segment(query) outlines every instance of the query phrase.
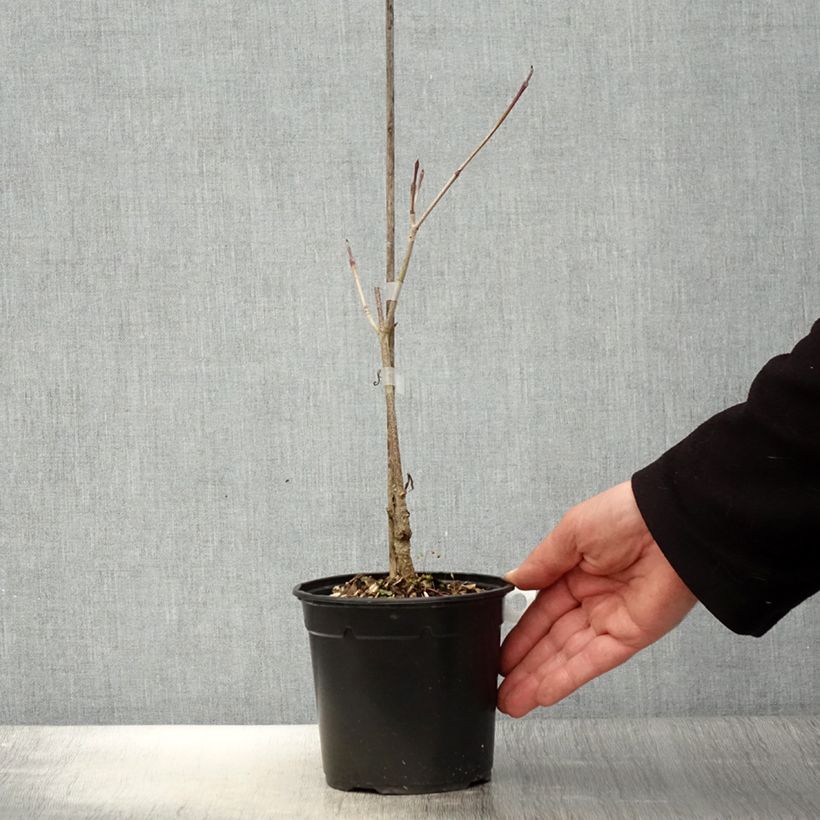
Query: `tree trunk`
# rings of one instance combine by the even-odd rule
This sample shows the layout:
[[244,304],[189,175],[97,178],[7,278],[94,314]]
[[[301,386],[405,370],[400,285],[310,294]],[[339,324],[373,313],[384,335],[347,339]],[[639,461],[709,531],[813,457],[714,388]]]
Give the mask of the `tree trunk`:
[[[416,574],[411,555],[411,537],[410,516],[406,501],[406,492],[400,452],[395,399],[395,385],[384,384],[386,407],[387,429],[387,456],[388,462],[387,493],[389,571],[390,577],[413,578]],[[393,332],[383,331],[380,335],[382,367],[394,367],[395,357],[393,343]]]

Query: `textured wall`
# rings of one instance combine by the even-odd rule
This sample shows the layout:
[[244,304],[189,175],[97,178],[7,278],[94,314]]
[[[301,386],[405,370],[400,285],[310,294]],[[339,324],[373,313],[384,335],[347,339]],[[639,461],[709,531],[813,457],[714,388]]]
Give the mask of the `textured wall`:
[[[342,241],[351,238],[370,290],[383,267],[382,2],[74,2],[3,0],[0,30],[0,622],[0,722],[305,722],[315,719],[306,639],[291,585],[315,576],[384,566],[383,399],[373,386],[377,348],[355,299]],[[423,227],[399,312],[398,357],[409,386],[398,406],[417,549],[427,567],[501,572],[516,564],[572,503],[627,477],[711,414],[744,398],[750,380],[768,358],[791,348],[820,313],[817,228],[820,217],[820,18],[814,1],[470,2],[398,1],[397,104],[400,237],[411,163],[422,157],[429,198],[485,132],[534,63],[533,84],[508,121]],[[761,640],[733,636],[701,609],[661,643],[545,715],[594,715],[817,711],[819,601],[804,605]]]

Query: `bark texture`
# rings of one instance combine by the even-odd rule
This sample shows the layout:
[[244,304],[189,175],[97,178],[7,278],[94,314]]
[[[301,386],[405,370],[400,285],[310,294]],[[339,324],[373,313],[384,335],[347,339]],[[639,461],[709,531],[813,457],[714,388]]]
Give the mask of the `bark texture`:
[[[410,515],[406,499],[407,492],[404,486],[404,474],[401,461],[396,410],[396,386],[386,384],[384,388],[386,405],[388,474],[387,479],[387,498],[389,569],[390,576],[413,577],[415,573],[411,551],[411,536]],[[395,357],[392,341],[395,337],[391,330],[383,330],[380,335],[381,354],[383,367],[394,367]]]

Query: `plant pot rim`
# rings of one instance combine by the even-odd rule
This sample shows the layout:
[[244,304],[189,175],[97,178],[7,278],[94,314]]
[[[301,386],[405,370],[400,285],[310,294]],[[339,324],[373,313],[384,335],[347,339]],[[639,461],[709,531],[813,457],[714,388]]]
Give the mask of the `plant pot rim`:
[[392,598],[388,597],[372,598],[332,597],[328,594],[332,587],[348,580],[357,574],[366,574],[377,578],[386,576],[385,571],[369,573],[349,573],[316,579],[297,584],[291,592],[301,601],[316,604],[335,606],[376,606],[383,607],[468,605],[471,601],[486,600],[491,598],[502,597],[514,590],[514,585],[500,577],[481,573],[434,571],[427,573],[423,571],[419,573],[430,574],[436,579],[459,580],[477,583],[480,588],[479,592],[461,595],[453,595],[413,598]]

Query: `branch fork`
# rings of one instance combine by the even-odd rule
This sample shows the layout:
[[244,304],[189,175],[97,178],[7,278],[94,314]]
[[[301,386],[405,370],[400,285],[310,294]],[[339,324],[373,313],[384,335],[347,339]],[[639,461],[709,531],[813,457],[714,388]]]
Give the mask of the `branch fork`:
[[[385,317],[379,288],[374,289],[377,308],[378,324],[374,319],[365,297],[356,263],[349,243],[346,239],[349,265],[353,274],[358,294],[366,317],[375,332],[379,335],[390,332],[395,325],[394,319],[400,292],[408,270],[418,230],[467,166],[489,141],[505,120],[527,88],[533,73],[532,65],[525,79],[512,100],[496,123],[461,165],[457,168],[418,219],[416,217],[417,200],[424,177],[424,170],[417,159],[414,164],[412,180],[410,186],[409,219],[409,228],[406,249],[399,269],[395,299],[388,299]],[[388,256],[393,248],[392,243],[388,241]],[[393,271],[389,269],[387,282],[394,281],[390,276]]]

